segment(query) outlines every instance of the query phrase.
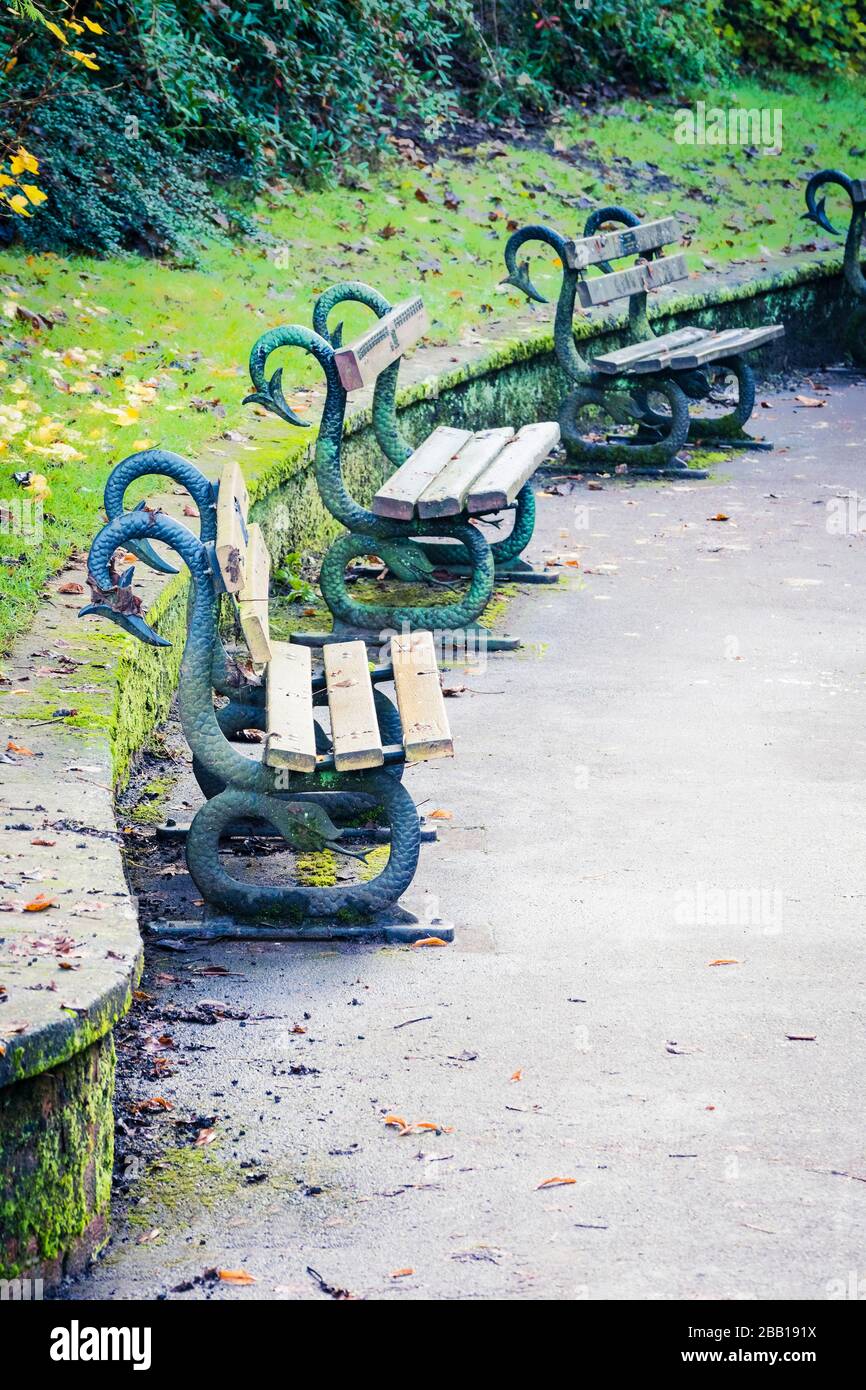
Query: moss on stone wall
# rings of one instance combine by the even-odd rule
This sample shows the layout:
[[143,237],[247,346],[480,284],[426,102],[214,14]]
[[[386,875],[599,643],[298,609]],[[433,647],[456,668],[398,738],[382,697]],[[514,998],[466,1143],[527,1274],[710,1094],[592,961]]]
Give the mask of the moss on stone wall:
[[0,1278],[39,1277],[49,1283],[82,1267],[107,1238],[113,1152],[113,1097],[115,1062],[114,1038],[109,1034],[66,1062],[25,1081],[0,1089]]

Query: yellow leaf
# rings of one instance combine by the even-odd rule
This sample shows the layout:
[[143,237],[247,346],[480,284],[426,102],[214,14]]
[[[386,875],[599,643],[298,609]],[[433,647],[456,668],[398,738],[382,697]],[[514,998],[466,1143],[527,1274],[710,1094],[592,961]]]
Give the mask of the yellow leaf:
[[141,451],[153,447],[153,441],[147,437],[133,441],[133,446],[132,446],[135,451]]
[[47,200],[47,195],[35,185],[22,183],[21,187],[32,205],[38,205]]
[[93,61],[95,57],[95,53],[87,54],[78,50],[70,50],[70,56],[77,60],[89,69],[97,71],[100,70],[98,64]]
[[17,63],[17,57],[11,57],[5,65],[4,72],[7,74],[13,70]]
[[443,947],[449,945],[446,941],[440,937],[436,936],[429,936],[417,940],[412,943],[413,948],[424,947]]
[[8,199],[9,206],[18,214],[29,218],[31,215],[27,208],[27,201],[23,194],[18,194]]
[[39,170],[39,163],[38,159],[27,151],[23,146],[19,146],[17,151],[10,161],[10,167],[12,175],[17,175],[24,172],[37,174]]
[[51,489],[45,476],[40,474],[32,474],[30,479],[24,489],[24,491],[40,500],[47,500],[51,495]]
[[72,30],[75,34],[80,34],[85,32],[83,25],[79,24],[73,20],[62,20],[66,28]]
[[83,22],[91,32],[101,35],[106,32],[101,25],[93,21],[84,14],[82,17]]
[[64,44],[68,42],[67,38],[60,27],[51,21],[43,19],[43,22],[48,29]]
[[0,187],[14,186],[15,180],[5,173],[0,173]]

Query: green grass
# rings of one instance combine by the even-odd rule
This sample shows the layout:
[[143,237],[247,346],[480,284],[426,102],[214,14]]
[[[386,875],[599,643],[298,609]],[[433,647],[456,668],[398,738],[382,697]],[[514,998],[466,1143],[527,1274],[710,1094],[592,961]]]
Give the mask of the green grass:
[[[802,83],[788,92],[745,83],[730,94],[702,93],[708,104],[782,107],[785,143],[781,156],[749,158],[739,149],[679,146],[673,140],[673,106],[627,101],[609,115],[574,113],[553,126],[541,146],[499,144],[456,150],[432,164],[393,160],[360,190],[285,191],[262,198],[255,211],[260,240],[204,247],[200,267],[191,270],[131,257],[104,262],[6,253],[0,260],[0,500],[21,496],[11,474],[28,469],[45,475],[50,487],[43,544],[30,546],[13,534],[0,534],[0,651],[30,619],[46,580],[75,548],[85,547],[100,522],[102,487],[113,463],[152,442],[195,459],[210,440],[230,431],[244,466],[256,466],[255,413],[243,405],[248,350],[261,331],[281,322],[309,322],[313,296],[335,280],[361,278],[397,298],[421,285],[431,316],[430,340],[443,344],[523,309],[523,300],[499,282],[503,273],[502,249],[508,230],[527,221],[546,221],[572,234],[581,230],[588,206],[620,199],[645,216],[676,212],[690,229],[689,262],[693,271],[809,241],[812,229],[802,219],[802,175],[825,164],[857,165],[848,155],[861,123],[863,89],[834,81],[832,88]],[[285,386],[300,414],[305,408],[303,388],[318,378],[316,363],[298,353],[285,361]],[[532,269],[538,286],[556,291],[556,266],[540,257]],[[17,306],[55,318],[52,330],[37,332],[18,316]],[[346,308],[346,337],[370,321],[365,311]],[[742,219],[743,231],[724,226],[734,212]]]

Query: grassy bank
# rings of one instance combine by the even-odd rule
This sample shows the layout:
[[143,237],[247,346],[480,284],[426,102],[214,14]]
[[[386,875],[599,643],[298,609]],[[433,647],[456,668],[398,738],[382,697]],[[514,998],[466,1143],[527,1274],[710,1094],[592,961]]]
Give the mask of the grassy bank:
[[[254,212],[258,235],[242,244],[206,246],[194,269],[129,257],[105,262],[5,254],[0,262],[3,318],[0,351],[0,500],[23,495],[12,475],[29,472],[47,479],[45,541],[31,546],[7,529],[0,538],[0,648],[5,648],[33,612],[45,581],[98,527],[104,478],[118,459],[153,442],[194,458],[209,441],[221,436],[237,446],[241,462],[256,458],[255,415],[240,403],[247,387],[246,360],[250,345],[265,328],[287,321],[309,322],[313,296],[335,280],[363,278],[395,297],[421,286],[431,314],[431,339],[445,344],[523,310],[523,301],[500,282],[507,230],[528,221],[544,221],[578,233],[591,206],[621,201],[646,216],[677,212],[688,235],[688,261],[694,271],[809,243],[812,229],[802,221],[804,176],[827,163],[856,171],[863,88],[833,83],[777,90],[743,84],[734,93],[699,93],[709,104],[780,107],[783,114],[783,153],[749,155],[740,148],[675,144],[673,106],[629,101],[606,113],[569,114],[540,139],[452,148],[435,156],[403,143],[383,170],[361,188],[301,193],[284,187],[260,201]],[[316,364],[296,354],[286,365],[286,387],[299,414],[305,411],[304,387],[316,378]],[[555,289],[556,266],[539,262],[532,272],[537,283]],[[345,315],[347,335],[366,320],[350,308]]]

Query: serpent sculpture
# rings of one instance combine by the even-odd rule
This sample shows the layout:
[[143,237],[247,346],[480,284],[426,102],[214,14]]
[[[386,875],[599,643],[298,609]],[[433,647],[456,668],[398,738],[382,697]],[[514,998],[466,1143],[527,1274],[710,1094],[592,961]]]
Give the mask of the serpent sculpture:
[[[682,388],[663,371],[641,379],[640,390],[626,377],[611,377],[594,372],[575,346],[573,319],[579,272],[568,267],[568,239],[546,225],[531,224],[513,233],[505,246],[505,260],[508,274],[504,279],[536,303],[547,302],[529,278],[529,261],[517,262],[518,252],[526,243],[536,241],[549,245],[556,253],[561,266],[562,281],[554,322],[554,345],[558,365],[575,387],[562,403],[559,416],[561,434],[567,450],[579,458],[581,465],[600,470],[626,464],[630,472],[655,476],[672,472],[680,475],[686,466],[675,463],[675,456],[686,441],[689,429],[688,402]],[[593,440],[579,426],[579,416],[588,407],[593,407],[621,425],[638,424],[635,444]],[[629,297],[629,327],[632,336],[646,338],[651,334],[646,315],[646,292]],[[651,392],[667,401],[669,416],[648,409],[647,397]],[[656,422],[663,421],[661,439]]]
[[[676,381],[690,401],[715,400],[717,390],[727,376],[733,376],[737,384],[737,405],[731,412],[714,417],[690,418],[688,439],[723,440],[754,444],[753,438],[745,432],[744,426],[752,415],[755,401],[755,375],[743,356],[735,354],[699,369],[679,370],[673,374]],[[604,223],[617,223],[629,227],[639,226],[641,220],[628,209],[615,205],[592,210],[585,224],[583,237],[592,236]],[[646,315],[646,297],[645,293],[635,321],[630,318],[631,340],[636,342],[653,336],[653,330]],[[663,429],[668,423],[666,417],[652,410],[646,391],[640,390],[635,393],[641,406],[645,423]],[[613,268],[606,261],[598,267],[606,274]],[[645,253],[649,259],[655,253]]]
[[[180,668],[178,705],[181,722],[207,802],[193,818],[185,847],[189,871],[205,901],[238,916],[281,922],[325,917],[370,916],[393,904],[411,883],[419,857],[420,831],[417,811],[400,778],[401,767],[339,774],[326,761],[311,774],[299,774],[272,768],[237,751],[229,739],[242,728],[265,728],[264,690],[244,674],[223,648],[218,631],[219,595],[209,543],[213,489],[203,475],[175,455],[149,450],[119,464],[108,486],[110,519],[92,542],[87,573],[93,599],[80,613],[106,617],[140,640],[157,647],[170,645],[148,625],[132,586],[133,568],[118,574],[113,558],[118,548],[131,549],[156,569],[168,568],[152,547],[153,540],[163,542],[187,566],[192,580],[187,636]],[[225,869],[219,858],[219,838],[237,822],[265,821],[295,849],[308,851],[328,847],[341,853],[340,831],[327,813],[334,808],[351,812],[359,807],[376,807],[390,830],[390,855],[383,869],[368,882],[332,887],[279,886],[242,883]],[[124,491],[133,478],[158,471],[183,481],[200,503],[203,539],[162,513],[142,508],[118,514]],[[373,690],[383,744],[401,741],[398,712],[380,690]],[[213,698],[214,687],[230,695],[229,705],[217,712]],[[314,704],[325,700],[324,680],[313,681]],[[330,743],[317,724],[317,746],[327,755]],[[385,680],[385,670],[372,675]]]
[[[516,497],[514,527],[507,537],[491,545],[479,529],[466,518],[401,521],[383,518],[358,503],[348,491],[343,476],[341,455],[347,396],[337,371],[333,353],[341,345],[342,325],[329,332],[328,317],[337,304],[352,301],[368,306],[380,319],[393,309],[388,299],[363,282],[343,282],[324,292],[315,303],[312,330],[301,325],[280,326],[261,335],[251,350],[249,368],[254,390],[244,399],[257,403],[292,425],[306,426],[284,400],[281,366],[268,378],[266,367],[271,354],[283,348],[300,348],[314,357],[324,372],[327,390],[315,448],[314,471],[322,501],[332,516],[346,528],[324,556],[319,581],[323,597],[334,618],[335,636],[372,636],[388,629],[469,629],[489,602],[498,568],[507,569],[525,547],[534,530],[535,502],[531,484],[525,484]],[[365,603],[350,596],[345,571],[351,560],[376,554],[397,579],[436,585],[443,567],[452,575],[469,575],[468,589],[457,600],[440,604]],[[398,468],[413,451],[399,429],[395,405],[399,358],[379,374],[374,389],[372,420],[377,441],[387,459]],[[488,649],[515,644],[486,638]],[[440,538],[440,542],[427,546],[422,538]]]
[[835,185],[843,189],[851,200],[852,210],[846,238],[843,267],[844,278],[855,299],[860,300],[860,307],[855,308],[845,328],[845,340],[854,362],[866,366],[866,278],[861,263],[861,252],[866,224],[866,180],[854,181],[838,170],[825,169],[813,175],[808,181],[805,192],[807,211],[804,216],[832,235],[840,234],[830,221],[825,208],[826,196],[818,200],[818,191],[824,186]]

